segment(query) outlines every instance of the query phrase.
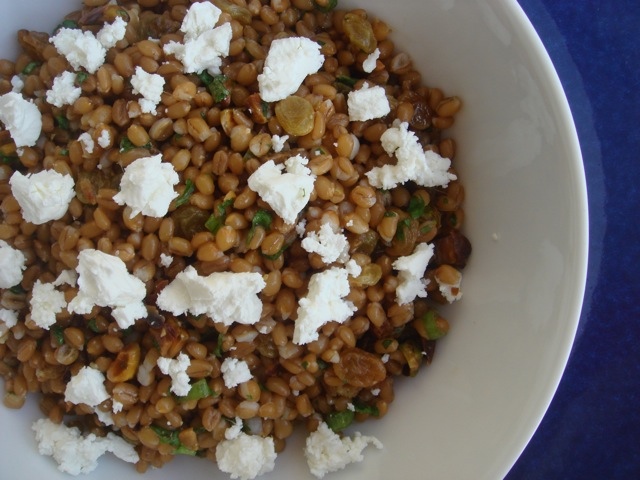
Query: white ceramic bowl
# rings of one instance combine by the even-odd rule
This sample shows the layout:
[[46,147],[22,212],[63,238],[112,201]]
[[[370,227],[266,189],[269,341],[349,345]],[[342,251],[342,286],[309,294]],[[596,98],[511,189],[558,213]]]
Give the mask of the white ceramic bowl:
[[[508,472],[536,429],[558,385],[569,354],[579,318],[585,282],[588,244],[586,188],[579,146],[567,102],[553,66],[533,28],[515,0],[397,0],[339,0],[342,6],[363,6],[392,25],[394,41],[412,54],[426,81],[464,99],[464,111],[459,115],[454,134],[459,146],[457,166],[467,191],[465,232],[473,243],[473,254],[464,274],[464,298],[446,314],[452,321],[451,333],[439,344],[433,364],[416,379],[397,382],[396,399],[388,415],[380,421],[356,425],[350,429],[376,435],[386,446],[382,451],[367,450],[365,462],[326,477],[338,480],[405,478],[454,479],[500,479]],[[0,461],[3,478],[68,478],[56,470],[52,458],[38,456],[30,425],[40,415],[33,401],[19,413],[0,407]],[[79,0],[1,0],[4,27],[0,31],[0,54],[10,55],[15,47],[14,30],[23,27],[50,31],[66,13],[79,4]],[[207,461],[182,457],[159,471],[148,471],[144,479],[228,479]],[[278,458],[275,471],[260,478],[267,480],[285,478],[312,479],[301,454],[302,438],[291,440],[285,453]],[[138,478],[131,466],[104,457],[90,479]]]

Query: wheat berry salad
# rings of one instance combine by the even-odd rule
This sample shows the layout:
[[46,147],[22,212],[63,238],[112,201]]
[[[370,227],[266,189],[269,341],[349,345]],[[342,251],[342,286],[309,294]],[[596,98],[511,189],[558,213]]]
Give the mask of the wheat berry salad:
[[394,399],[394,380],[418,376],[432,361],[437,340],[449,331],[449,322],[439,312],[441,306],[460,300],[462,273],[472,248],[462,231],[464,190],[453,164],[457,143],[447,134],[462,100],[424,82],[408,55],[393,45],[392,26],[360,9],[346,11],[334,0],[148,0],[128,1],[84,0],[50,32],[18,30],[19,55],[0,61],[0,370],[4,382],[4,407],[20,409],[30,394],[36,396],[43,416],[31,426],[39,453],[52,457],[52,467],[76,476],[93,471],[103,454],[113,454],[141,472],[164,465],[178,455],[205,457],[232,478],[252,479],[273,470],[294,429],[307,430],[303,456],[318,479],[362,459],[366,447],[383,448],[383,440],[357,433],[357,422],[385,417]]

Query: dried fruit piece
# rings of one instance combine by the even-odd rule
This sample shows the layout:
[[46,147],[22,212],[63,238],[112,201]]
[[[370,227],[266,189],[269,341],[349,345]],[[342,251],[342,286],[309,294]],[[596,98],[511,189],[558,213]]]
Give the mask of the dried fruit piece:
[[357,348],[351,348],[340,352],[340,359],[338,363],[334,364],[334,372],[339,379],[352,386],[360,388],[368,388],[378,383],[386,378],[386,370],[384,364],[379,357],[373,354]]
[[312,131],[314,124],[314,112],[313,107],[309,101],[299,96],[292,95],[279,102],[275,107],[276,118],[282,127],[289,135],[298,136],[306,135]]
[[365,18],[355,13],[350,13],[345,14],[342,22],[344,30],[351,44],[368,54],[372,53],[377,47],[377,42],[370,22]]

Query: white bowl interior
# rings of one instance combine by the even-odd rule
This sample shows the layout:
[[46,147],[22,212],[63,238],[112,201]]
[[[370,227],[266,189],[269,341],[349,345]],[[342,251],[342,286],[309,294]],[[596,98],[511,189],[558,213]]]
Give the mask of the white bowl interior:
[[[464,299],[445,313],[452,322],[451,333],[439,343],[433,364],[415,379],[397,381],[396,400],[384,419],[350,428],[377,436],[386,448],[365,451],[366,461],[329,477],[335,479],[389,479],[401,472],[405,478],[492,479],[503,477],[523,450],[543,416],[559,382],[571,348],[580,313],[586,273],[588,235],[586,189],[579,146],[567,102],[552,65],[536,33],[515,0],[479,0],[472,2],[449,0],[367,0],[340,0],[341,6],[360,6],[385,19],[393,28],[392,39],[412,55],[427,83],[463,98],[464,108],[452,133],[460,146],[456,164],[467,192],[465,232],[473,243],[473,253],[463,278]],[[52,479],[68,477],[56,471],[52,458],[38,456],[30,425],[40,415],[34,399],[19,413],[0,407],[0,457],[6,478],[42,475]],[[11,57],[15,29],[26,28],[50,31],[66,12],[76,8],[80,0],[23,0],[17,3],[4,0],[5,28],[0,31],[0,54]],[[206,461],[179,457],[165,468],[145,474],[148,479],[178,478],[205,479],[229,478]],[[276,471],[260,478],[271,480],[282,478],[313,479],[302,457],[302,437],[296,437],[276,462]],[[104,457],[91,479],[136,476],[131,466]]]

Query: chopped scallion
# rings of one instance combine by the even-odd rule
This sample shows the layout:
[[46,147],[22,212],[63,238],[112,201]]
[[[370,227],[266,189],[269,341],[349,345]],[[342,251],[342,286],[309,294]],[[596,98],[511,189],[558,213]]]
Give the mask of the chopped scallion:
[[175,206],[179,207],[183,205],[188,202],[190,197],[191,197],[195,190],[195,184],[191,179],[187,179],[185,183],[185,188],[180,196],[176,197]]
[[347,410],[336,412],[331,412],[325,416],[325,423],[336,433],[341,431],[348,427],[354,420],[355,414],[353,410]]

